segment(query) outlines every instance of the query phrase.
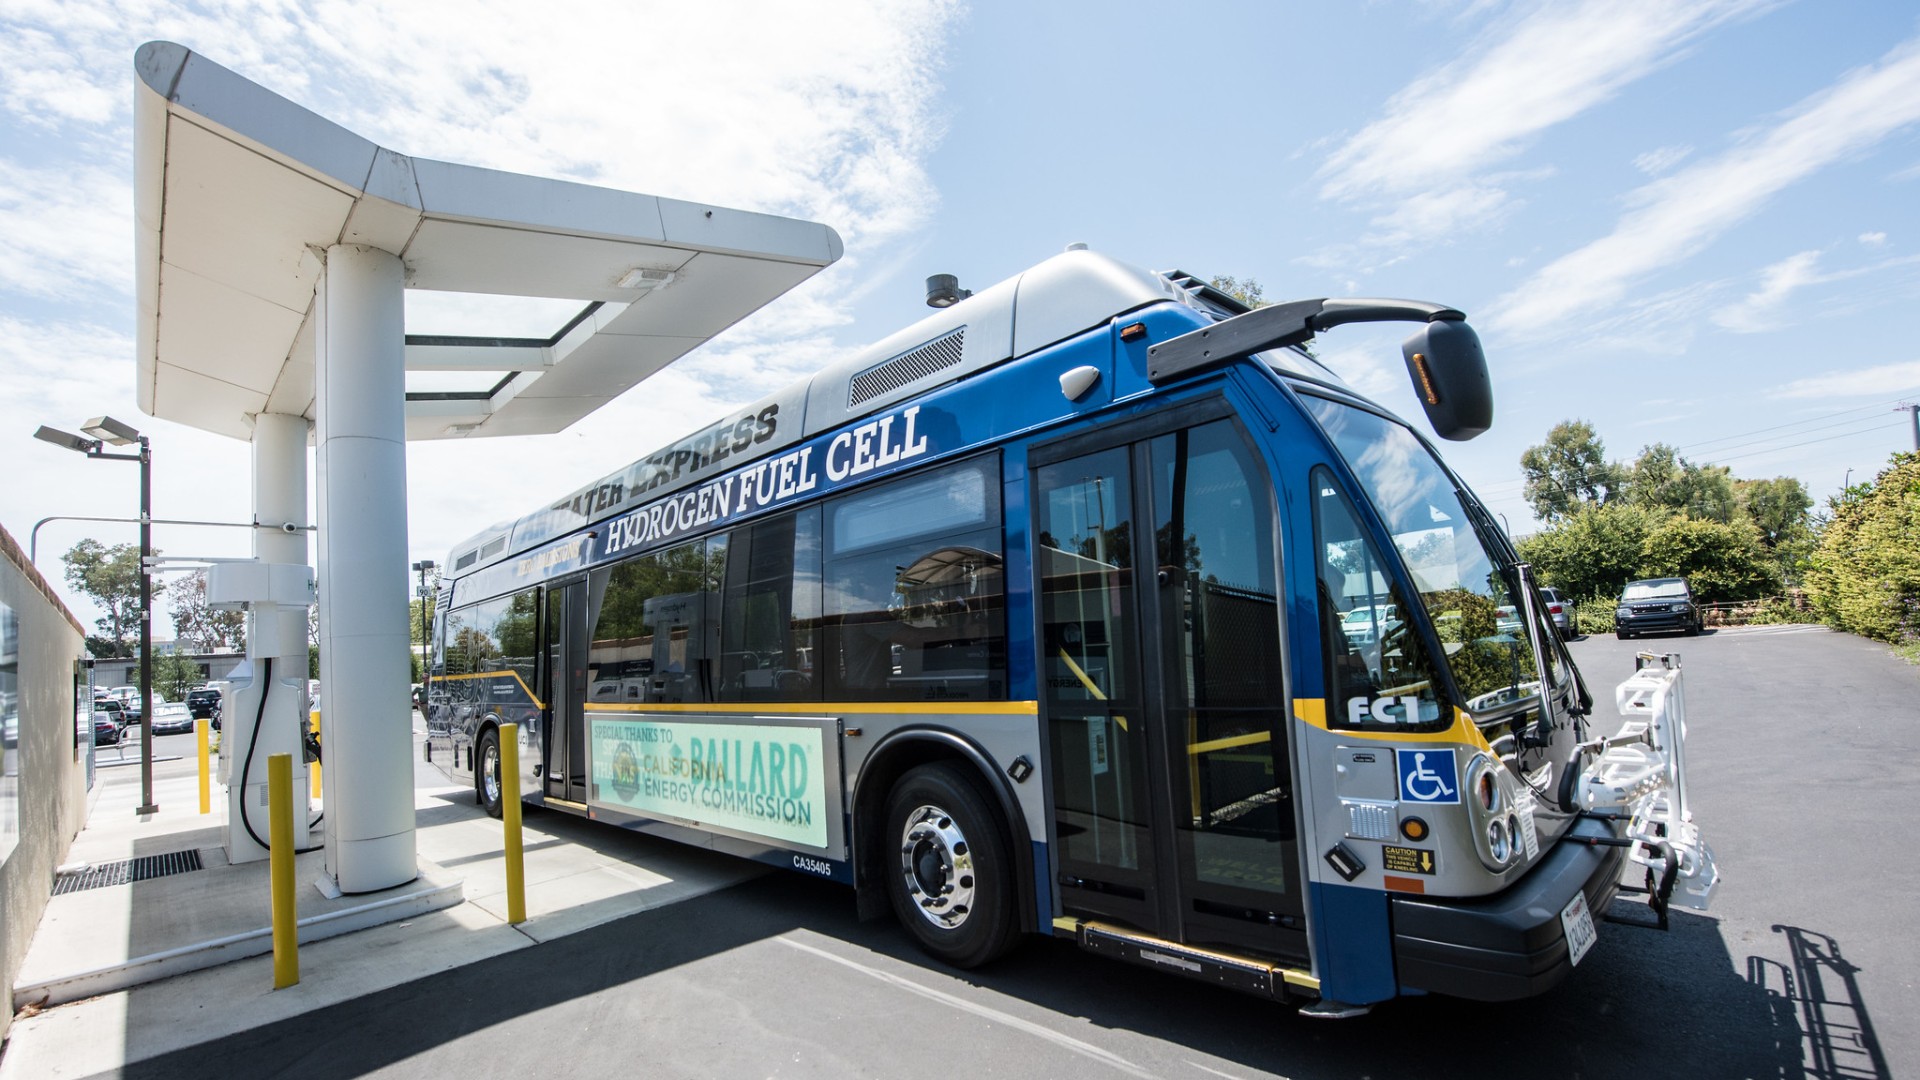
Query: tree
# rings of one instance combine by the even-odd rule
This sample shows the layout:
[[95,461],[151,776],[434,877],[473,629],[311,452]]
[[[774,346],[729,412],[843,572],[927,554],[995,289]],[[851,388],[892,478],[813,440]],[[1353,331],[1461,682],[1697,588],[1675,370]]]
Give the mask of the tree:
[[178,643],[199,652],[209,652],[237,650],[243,647],[245,635],[245,612],[238,610],[217,610],[208,603],[206,573],[202,571],[195,573],[171,588],[173,620]]
[[1642,546],[1641,577],[1686,577],[1697,600],[1708,603],[1758,599],[1776,592],[1780,584],[1778,571],[1756,528],[1745,521],[1730,524],[1678,515],[1652,530]]
[[1920,635],[1920,457],[1920,453],[1894,454],[1890,464],[1863,493],[1856,484],[1848,489],[1848,498],[1833,502],[1833,516],[1823,531],[1818,548],[1811,556],[1804,583],[1815,608],[1830,625],[1842,630],[1893,643],[1906,643]]
[[1697,518],[1729,524],[1733,519],[1738,504],[1728,467],[1696,464],[1680,456],[1675,448],[1663,442],[1646,446],[1626,475],[1625,496],[1630,502],[1651,510],[1685,514]]
[[[101,635],[88,637],[88,648],[97,657],[132,657],[139,636],[141,572],[139,545],[123,544],[107,547],[90,538],[81,541],[63,555],[66,581],[106,612],[95,624]],[[156,581],[151,589],[156,603],[163,594],[163,583]]]
[[1220,290],[1251,309],[1255,309],[1265,306],[1262,286],[1254,279],[1250,277],[1243,280],[1228,276],[1217,276],[1210,279],[1209,284],[1214,288]]
[[1800,480],[1790,477],[1777,477],[1765,480],[1735,480],[1734,487],[1742,514],[1759,530],[1762,542],[1774,556],[1784,578],[1792,579],[1814,549],[1817,538],[1812,515],[1813,501]]
[[1556,526],[1518,541],[1519,554],[1536,568],[1543,583],[1559,589],[1578,600],[1596,597],[1616,598],[1626,583],[1639,577],[1645,543],[1657,524],[1652,515],[1640,508],[1617,502],[1605,504],[1584,503]]
[[1581,504],[1609,502],[1616,496],[1623,477],[1619,466],[1606,462],[1604,446],[1591,425],[1582,420],[1568,420],[1555,425],[1548,433],[1545,443],[1526,449],[1520,461],[1525,483],[1524,496],[1542,521],[1551,524],[1571,515]]
[[155,656],[153,663],[154,693],[155,700],[182,701],[187,691],[204,681],[199,666],[188,658],[177,653],[167,653]]

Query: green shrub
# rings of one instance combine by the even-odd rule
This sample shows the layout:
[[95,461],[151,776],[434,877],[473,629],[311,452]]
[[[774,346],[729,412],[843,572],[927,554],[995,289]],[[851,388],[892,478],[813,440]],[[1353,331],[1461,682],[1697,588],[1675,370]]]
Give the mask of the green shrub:
[[1594,596],[1578,602],[1575,612],[1575,628],[1580,635],[1606,634],[1614,632],[1617,597]]
[[1920,639],[1920,458],[1920,456],[1920,453],[1894,454],[1892,463],[1863,494],[1850,493],[1834,505],[1835,515],[1823,531],[1820,545],[1811,558],[1804,583],[1809,597],[1822,619],[1838,629],[1898,645],[1909,645]]

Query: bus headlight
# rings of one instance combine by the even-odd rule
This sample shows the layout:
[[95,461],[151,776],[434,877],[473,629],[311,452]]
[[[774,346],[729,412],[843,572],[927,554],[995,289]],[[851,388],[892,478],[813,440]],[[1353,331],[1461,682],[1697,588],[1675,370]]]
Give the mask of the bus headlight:
[[1487,754],[1477,754],[1468,764],[1465,774],[1468,792],[1467,805],[1475,826],[1473,834],[1477,854],[1485,867],[1495,873],[1503,873],[1512,868],[1518,858],[1519,825],[1517,816],[1511,811],[1518,798],[1517,782],[1510,771],[1501,762]]

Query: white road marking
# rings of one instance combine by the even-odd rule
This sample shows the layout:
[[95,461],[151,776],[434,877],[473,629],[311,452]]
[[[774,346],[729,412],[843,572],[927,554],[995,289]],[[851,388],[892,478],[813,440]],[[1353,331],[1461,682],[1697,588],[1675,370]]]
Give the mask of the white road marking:
[[773,939],[788,946],[834,962],[891,985],[929,999],[1052,1042],[1065,1049],[1138,1077],[1149,1077],[1153,1074],[1114,1054],[1085,1042],[1007,1013],[920,985],[910,980],[784,937]]

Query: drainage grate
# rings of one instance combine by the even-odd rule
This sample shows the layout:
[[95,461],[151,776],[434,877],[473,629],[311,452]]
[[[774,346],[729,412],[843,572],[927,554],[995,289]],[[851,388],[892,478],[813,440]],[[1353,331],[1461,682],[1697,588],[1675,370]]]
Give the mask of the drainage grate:
[[198,849],[143,857],[97,866],[81,872],[62,876],[54,883],[53,894],[57,895],[117,885],[203,869]]

